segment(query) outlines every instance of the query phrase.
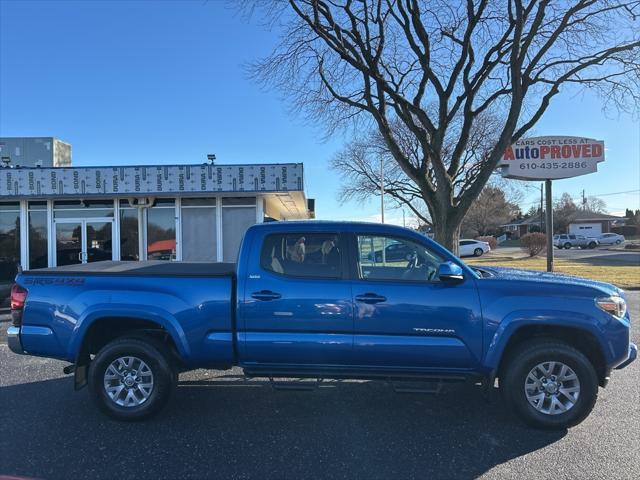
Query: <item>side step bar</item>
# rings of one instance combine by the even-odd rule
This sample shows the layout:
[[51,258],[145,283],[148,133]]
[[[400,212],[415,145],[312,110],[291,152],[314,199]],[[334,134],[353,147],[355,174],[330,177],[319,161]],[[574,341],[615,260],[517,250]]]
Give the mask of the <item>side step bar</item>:
[[288,381],[278,381],[274,380],[274,377],[269,377],[269,381],[271,386],[274,390],[287,391],[312,391],[318,389],[323,380],[322,378],[316,378],[315,381],[301,381],[301,379],[292,380]]
[[482,377],[472,374],[439,374],[411,373],[395,374],[391,372],[359,371],[353,371],[347,372],[343,371],[321,370],[298,370],[284,368],[275,370],[274,369],[244,368],[243,372],[246,378],[260,377],[273,379],[274,378],[299,379],[307,378],[312,379],[358,380],[369,380],[407,382],[463,382],[470,379],[480,380]]
[[270,384],[274,390],[289,391],[310,391],[318,389],[325,379],[340,380],[370,380],[386,382],[392,388],[395,393],[410,393],[436,395],[441,393],[446,383],[460,383],[472,379],[479,380],[479,378],[469,375],[405,375],[396,377],[387,373],[359,372],[318,372],[282,369],[266,371],[261,371],[257,369],[252,370],[244,369],[245,378],[249,379],[258,377],[267,378]]
[[[395,393],[402,394],[424,394],[437,395],[441,392],[444,385],[444,381],[440,381],[420,382],[421,383],[428,383],[432,385],[422,387],[414,386],[407,382],[400,382],[391,380],[387,383],[389,383]],[[414,384],[418,382],[413,382]]]

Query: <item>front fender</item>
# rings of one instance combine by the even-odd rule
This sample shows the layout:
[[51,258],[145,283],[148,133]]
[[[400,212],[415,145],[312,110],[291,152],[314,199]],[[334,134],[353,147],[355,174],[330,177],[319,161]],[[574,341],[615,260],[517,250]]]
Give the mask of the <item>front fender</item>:
[[69,358],[77,358],[86,335],[90,327],[98,320],[104,318],[134,318],[155,323],[164,328],[171,336],[175,344],[179,354],[184,358],[189,358],[191,353],[189,345],[184,331],[177,319],[170,313],[160,308],[148,305],[141,306],[133,305],[96,304],[86,309],[78,320],[72,333],[69,343]]
[[573,328],[588,332],[594,336],[600,345],[601,349],[606,353],[607,347],[601,342],[604,335],[603,327],[597,318],[588,316],[582,313],[568,311],[542,310],[521,310],[513,312],[505,317],[500,323],[489,344],[483,363],[487,369],[493,371],[498,367],[500,360],[509,341],[520,328],[531,326],[542,326],[568,328]]

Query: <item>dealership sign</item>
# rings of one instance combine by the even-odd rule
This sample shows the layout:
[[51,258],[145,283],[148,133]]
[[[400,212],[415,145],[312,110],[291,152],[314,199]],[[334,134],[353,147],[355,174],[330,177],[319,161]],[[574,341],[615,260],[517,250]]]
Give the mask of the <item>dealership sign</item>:
[[540,180],[568,178],[596,172],[598,163],[604,161],[604,142],[588,138],[568,136],[546,136],[524,139],[520,140],[506,149],[498,166],[503,177],[525,180]]

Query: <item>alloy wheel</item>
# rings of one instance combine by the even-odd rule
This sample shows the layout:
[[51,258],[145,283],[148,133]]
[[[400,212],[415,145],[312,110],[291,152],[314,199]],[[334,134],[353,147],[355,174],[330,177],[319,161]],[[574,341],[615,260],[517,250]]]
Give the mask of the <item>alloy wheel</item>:
[[565,413],[575,406],[580,394],[580,381],[575,371],[562,362],[554,361],[549,361],[538,364],[530,371],[525,380],[524,389],[527,400],[531,406],[541,413],[548,415],[556,415]]

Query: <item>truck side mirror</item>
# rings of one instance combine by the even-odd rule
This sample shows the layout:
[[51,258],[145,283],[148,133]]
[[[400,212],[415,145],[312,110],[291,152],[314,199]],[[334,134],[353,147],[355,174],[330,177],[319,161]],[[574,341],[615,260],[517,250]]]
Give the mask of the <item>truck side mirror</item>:
[[447,261],[440,264],[438,268],[438,278],[442,281],[463,281],[464,277],[462,268],[458,265],[450,261]]

